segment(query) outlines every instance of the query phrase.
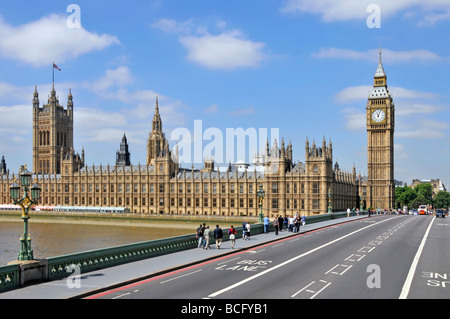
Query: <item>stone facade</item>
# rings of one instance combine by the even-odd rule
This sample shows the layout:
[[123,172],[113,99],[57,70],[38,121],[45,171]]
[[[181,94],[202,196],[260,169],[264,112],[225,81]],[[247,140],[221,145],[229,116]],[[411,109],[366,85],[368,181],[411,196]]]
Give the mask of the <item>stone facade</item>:
[[[333,148],[331,140],[327,142],[324,137],[320,145],[305,139],[305,162],[294,162],[291,142],[286,146],[283,139],[280,144],[275,140],[270,148],[266,142],[266,150],[257,156],[257,161],[254,166],[239,164],[217,169],[212,160],[205,160],[203,169],[184,168],[178,163],[176,150],[170,150],[162,126],[157,98],[152,124],[147,143],[147,156],[146,165],[132,165],[129,161],[128,145],[124,135],[115,166],[86,166],[84,151],[81,156],[75,153],[73,146],[73,97],[69,94],[66,110],[60,105],[53,87],[47,104],[40,108],[37,88],[34,93],[33,106],[33,170],[42,190],[41,206],[70,206],[129,207],[131,212],[148,214],[236,216],[258,217],[260,211],[257,192],[261,184],[265,192],[263,203],[263,214],[270,217],[300,214],[305,216],[328,213],[330,192],[332,211],[344,211],[348,208],[375,207],[387,208],[392,207],[394,198],[393,156],[394,106],[386,84],[386,76],[382,67],[380,54],[380,61],[375,78],[374,89],[367,104],[368,160],[368,178],[357,175],[354,166],[351,171],[342,171],[338,164],[333,162]],[[15,176],[8,173],[0,177],[0,204],[10,204],[9,187]],[[380,121],[373,113],[382,109],[385,117]]]

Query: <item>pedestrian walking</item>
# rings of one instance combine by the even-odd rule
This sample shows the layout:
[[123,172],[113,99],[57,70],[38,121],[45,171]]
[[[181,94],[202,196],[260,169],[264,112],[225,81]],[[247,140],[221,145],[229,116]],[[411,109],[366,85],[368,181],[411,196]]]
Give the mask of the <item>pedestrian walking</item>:
[[294,224],[295,232],[298,233],[300,229],[300,215],[299,217],[297,213],[297,216],[296,216]]
[[250,234],[251,228],[250,223],[247,223],[246,226],[246,239],[249,240],[250,240]]
[[236,238],[237,231],[236,230],[233,226],[232,224],[231,227],[228,231],[229,237],[229,238],[231,242],[231,248],[234,249]]
[[288,220],[288,222],[289,232],[293,232],[294,220],[294,219],[291,215]]
[[204,223],[202,227],[202,224],[200,224],[200,225],[197,229],[196,238],[197,236],[198,242],[198,248],[202,247],[203,243],[203,232],[205,224]]
[[223,239],[223,232],[219,225],[216,225],[216,227],[214,231],[214,236],[216,243],[217,250],[218,248],[219,250]]
[[283,225],[286,230],[288,229],[288,218],[286,215],[283,220]]
[[210,231],[209,226],[206,226],[206,227],[203,234],[204,239],[204,243],[203,248],[205,249],[209,249],[210,247],[209,248],[210,236]]
[[242,239],[245,240],[247,239],[247,234],[246,229],[247,221],[244,221],[242,225],[242,230],[243,234],[242,235]]
[[306,224],[306,216],[303,214],[301,218],[302,224],[302,226],[305,226]]
[[269,233],[269,219],[266,215],[266,218],[265,216],[263,220],[264,224],[264,233],[267,234]]
[[283,217],[280,215],[279,214],[278,221],[279,230],[282,231],[283,221]]
[[278,218],[275,218],[273,222],[274,229],[275,233],[275,235],[279,235],[278,234],[279,221]]

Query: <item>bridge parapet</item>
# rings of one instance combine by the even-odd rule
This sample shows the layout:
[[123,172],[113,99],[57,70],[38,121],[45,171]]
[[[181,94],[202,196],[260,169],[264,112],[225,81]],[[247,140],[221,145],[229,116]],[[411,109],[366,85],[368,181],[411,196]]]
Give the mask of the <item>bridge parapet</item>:
[[[185,235],[125,245],[82,252],[43,259],[36,261],[43,270],[41,281],[48,280],[56,280],[71,276],[75,269],[79,270],[79,274],[87,273],[93,271],[163,255],[198,247],[198,240],[194,234]],[[27,280],[20,280],[27,277],[23,268],[19,265],[0,266],[0,292],[16,288],[25,284]],[[330,214],[311,216],[306,217],[306,225],[318,222],[329,220],[332,218]],[[251,235],[256,235],[264,232],[264,228],[262,223],[252,224],[251,231]],[[345,212],[334,213],[334,218],[348,217]],[[242,238],[242,227],[234,227],[238,231],[236,238]],[[228,228],[223,231],[224,234],[223,241],[229,241]],[[215,244],[215,240],[211,233],[210,244]],[[273,224],[269,223],[269,231],[273,231]],[[39,280],[34,277],[33,280]]]

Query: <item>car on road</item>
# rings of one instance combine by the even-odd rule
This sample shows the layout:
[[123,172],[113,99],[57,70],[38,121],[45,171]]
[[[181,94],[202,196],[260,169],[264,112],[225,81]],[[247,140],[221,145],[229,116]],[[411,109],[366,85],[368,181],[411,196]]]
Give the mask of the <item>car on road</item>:
[[428,213],[428,209],[426,205],[420,205],[418,209],[419,215],[427,215]]
[[437,209],[436,212],[436,217],[440,217],[445,218],[447,212],[443,209]]

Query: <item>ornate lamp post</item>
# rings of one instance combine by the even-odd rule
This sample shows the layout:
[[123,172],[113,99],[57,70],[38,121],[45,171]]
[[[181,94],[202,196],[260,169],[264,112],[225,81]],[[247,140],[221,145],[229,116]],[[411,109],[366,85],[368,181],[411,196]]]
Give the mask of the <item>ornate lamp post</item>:
[[263,187],[261,183],[257,192],[257,196],[259,200],[260,213],[259,216],[259,222],[263,222],[263,212],[262,214],[263,199],[265,194],[265,190],[264,192]]
[[22,198],[20,198],[20,190],[21,186],[15,180],[10,187],[10,196],[14,203],[22,208],[22,218],[24,222],[24,232],[20,238],[21,244],[21,248],[18,254],[18,260],[21,261],[29,260],[33,260],[33,252],[31,248],[31,237],[28,231],[29,210],[33,205],[37,204],[37,200],[40,200],[41,187],[36,183],[32,185],[30,190],[31,194],[31,199],[28,194],[28,189],[31,183],[31,178],[32,174],[28,171],[25,164],[25,166],[21,168],[21,172],[19,173],[20,181],[24,191],[24,194]]
[[328,213],[331,214],[331,218],[334,219],[334,215],[332,209],[332,203],[331,199],[332,197],[331,186],[328,191]]

